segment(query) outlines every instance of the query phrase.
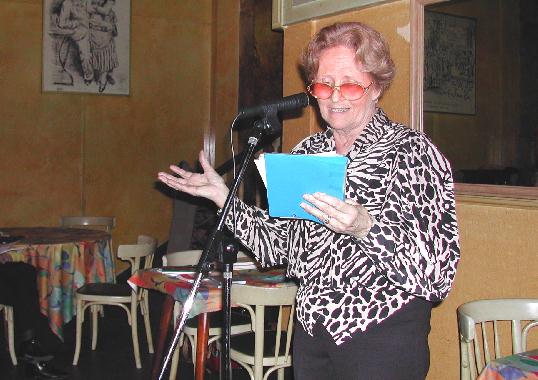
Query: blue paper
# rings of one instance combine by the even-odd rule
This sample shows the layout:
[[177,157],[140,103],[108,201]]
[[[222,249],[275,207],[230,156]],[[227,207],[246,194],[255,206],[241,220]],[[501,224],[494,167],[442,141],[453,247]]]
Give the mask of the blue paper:
[[264,154],[267,185],[267,194],[269,206],[269,216],[274,217],[308,219],[316,222],[320,222],[317,218],[309,214],[300,207],[301,202],[306,202],[303,198],[303,194],[312,194],[316,192],[322,192],[344,201],[344,190],[346,170],[348,161],[345,156],[337,155],[331,156],[311,155],[275,154]]

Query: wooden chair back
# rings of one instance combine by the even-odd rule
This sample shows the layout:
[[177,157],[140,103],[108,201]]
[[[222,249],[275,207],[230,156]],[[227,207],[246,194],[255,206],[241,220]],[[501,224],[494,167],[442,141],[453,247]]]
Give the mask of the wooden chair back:
[[[526,350],[527,335],[530,329],[538,325],[538,299],[486,299],[468,302],[458,307],[457,311],[460,336],[461,356],[461,379],[475,379],[478,375],[490,361],[505,356],[522,352]],[[511,344],[503,344],[503,328],[510,328]]]

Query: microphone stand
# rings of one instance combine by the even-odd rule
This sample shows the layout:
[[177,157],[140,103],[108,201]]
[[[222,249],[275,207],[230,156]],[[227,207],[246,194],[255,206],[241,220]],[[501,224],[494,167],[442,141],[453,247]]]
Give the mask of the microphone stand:
[[[224,226],[233,201],[248,165],[252,160],[255,149],[263,133],[281,128],[273,127],[272,124],[277,124],[276,110],[269,110],[261,120],[256,121],[244,152],[240,170],[232,185],[217,222],[202,253],[196,268],[196,275],[189,295],[183,304],[182,313],[175,326],[173,337],[163,363],[158,379],[162,380],[179,340],[180,335],[193,305],[195,297],[204,278],[212,268],[208,262],[211,252],[221,244]],[[223,326],[221,362],[221,379],[230,380],[232,376],[230,360],[231,305],[231,292],[233,264],[236,260],[237,251],[235,249],[235,260],[233,253],[234,249],[227,246],[223,251],[224,260],[223,281]],[[227,252],[232,254],[232,258],[226,258]]]

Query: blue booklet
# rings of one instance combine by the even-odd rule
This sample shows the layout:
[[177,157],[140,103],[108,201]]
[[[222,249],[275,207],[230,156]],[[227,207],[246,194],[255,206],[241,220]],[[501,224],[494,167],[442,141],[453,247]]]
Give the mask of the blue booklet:
[[307,219],[317,222],[321,221],[307,213],[300,206],[301,202],[308,202],[302,198],[304,194],[312,194],[316,192],[322,192],[333,196],[344,201],[344,191],[346,171],[348,161],[347,157],[340,155],[306,155],[284,154],[264,154],[267,194],[269,206],[269,216],[274,217]]

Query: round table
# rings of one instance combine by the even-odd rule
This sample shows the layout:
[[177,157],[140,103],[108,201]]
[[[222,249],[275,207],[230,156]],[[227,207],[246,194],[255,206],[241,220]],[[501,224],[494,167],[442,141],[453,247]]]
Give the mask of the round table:
[[15,241],[0,246],[4,261],[25,262],[37,268],[37,280],[41,311],[49,320],[49,324],[52,330],[59,338],[63,339],[62,330],[63,324],[69,322],[75,314],[76,310],[74,299],[75,291],[86,283],[105,282],[115,282],[114,262],[110,242],[110,234],[104,231],[80,228],[48,227],[20,227],[16,228],[0,228],[0,235],[7,241],[7,237],[16,238]]
[[[167,295],[163,303],[161,311],[161,318],[152,374],[152,380],[157,379],[160,371],[164,352],[164,345],[173,312],[174,301],[183,302],[188,297],[192,285],[189,281],[185,281],[183,277],[175,277],[165,274],[171,267],[164,267],[155,269],[141,270],[135,273],[128,281],[131,285],[159,291]],[[195,380],[204,380],[205,364],[209,325],[207,312],[217,311],[222,308],[222,289],[219,285],[219,281],[203,281],[195,297],[193,306],[188,317],[198,316],[197,342]],[[287,280],[284,269],[271,269],[262,271],[254,270],[234,271],[233,282],[254,286],[269,287],[277,287],[296,286],[291,282]]]

